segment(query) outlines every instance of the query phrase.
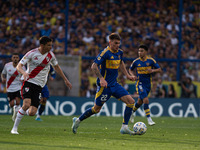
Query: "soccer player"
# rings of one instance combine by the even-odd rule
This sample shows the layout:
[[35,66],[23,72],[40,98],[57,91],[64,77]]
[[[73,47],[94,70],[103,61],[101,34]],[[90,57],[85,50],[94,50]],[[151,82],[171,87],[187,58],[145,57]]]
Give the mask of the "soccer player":
[[148,47],[145,45],[140,45],[139,48],[138,52],[139,58],[135,59],[132,63],[129,69],[129,73],[133,76],[134,76],[133,70],[136,68],[137,79],[136,84],[136,90],[139,95],[139,96],[138,100],[133,109],[133,113],[131,117],[131,122],[134,122],[134,113],[144,102],[144,110],[146,114],[148,122],[149,125],[153,125],[156,123],[151,119],[150,115],[149,102],[148,95],[151,89],[152,74],[154,73],[161,72],[163,72],[162,71],[157,62],[152,58],[148,56],[147,57],[148,51]]
[[[23,101],[23,105],[18,112],[15,121],[14,125],[11,131],[12,134],[19,134],[17,130],[18,130],[18,126],[21,120],[25,114],[30,115],[28,116],[33,116],[36,114],[38,106],[39,106],[41,97],[41,92],[46,83],[48,74],[50,68],[50,64],[53,66],[56,71],[63,79],[67,87],[68,86],[70,90],[72,87],[72,85],[64,74],[59,65],[54,54],[51,50],[52,46],[52,39],[46,36],[43,36],[39,39],[40,45],[39,47],[32,50],[25,54],[25,55],[20,61],[17,66],[17,70],[22,74],[24,78],[24,82],[21,88],[21,94]],[[25,72],[22,68],[22,67],[27,64],[27,71]]]
[[[16,53],[14,53],[11,58],[12,62],[6,63],[1,74],[1,78],[3,83],[6,83],[7,93],[7,94],[9,105],[12,109],[13,107],[13,113],[12,120],[15,121],[16,115],[18,111],[20,108],[20,104],[21,98],[20,91],[22,83],[21,79],[20,81],[21,75],[17,70],[16,67],[20,59],[18,54]],[[24,69],[25,71],[25,68]]]
[[120,131],[121,134],[126,134],[135,135],[135,133],[128,128],[128,124],[133,108],[135,101],[121,85],[117,82],[118,70],[119,69],[126,75],[129,80],[135,81],[135,76],[130,76],[127,71],[125,67],[125,65],[122,59],[123,54],[123,50],[119,49],[121,39],[119,35],[115,33],[113,33],[109,35],[109,46],[108,46],[102,51],[100,53],[96,58],[93,63],[91,67],[97,76],[97,89],[94,106],[86,110],[79,118],[75,117],[73,119],[72,130],[75,135],[77,133],[77,129],[82,121],[91,116],[94,114],[98,113],[101,109],[104,103],[109,100],[110,97],[113,96],[127,104],[124,113],[123,123],[121,128]]
[[[42,91],[41,96],[42,94],[42,99],[41,97],[39,108],[38,113],[35,119],[37,121],[43,121],[40,117],[44,111],[45,110],[45,106],[48,98],[49,98],[49,92],[47,84],[43,87]],[[50,67],[49,76],[50,74],[49,78],[51,81],[55,79],[56,75],[56,74],[52,66],[50,64]]]

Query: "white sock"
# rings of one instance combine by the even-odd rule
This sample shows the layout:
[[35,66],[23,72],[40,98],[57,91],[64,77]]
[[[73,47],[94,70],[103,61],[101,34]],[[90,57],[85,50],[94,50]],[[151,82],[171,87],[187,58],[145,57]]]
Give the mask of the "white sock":
[[18,126],[21,120],[26,112],[21,108],[20,109],[17,114],[14,124],[13,129],[16,130],[18,129]]
[[29,109],[28,110],[27,108],[26,113],[29,117]]
[[40,118],[39,112],[37,115],[37,118]]
[[152,121],[151,117],[147,117],[148,121]]
[[128,128],[128,125],[124,124],[122,124],[123,129],[124,128]]
[[21,106],[19,105],[15,105],[14,108],[15,106],[15,111],[18,112]]

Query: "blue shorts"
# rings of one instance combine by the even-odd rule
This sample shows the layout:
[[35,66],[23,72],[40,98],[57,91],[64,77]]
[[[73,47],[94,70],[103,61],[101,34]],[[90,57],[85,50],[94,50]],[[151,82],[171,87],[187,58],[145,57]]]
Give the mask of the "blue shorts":
[[109,100],[110,97],[113,96],[118,99],[119,99],[124,96],[126,95],[130,95],[129,94],[119,83],[116,83],[115,86],[104,88],[106,87],[97,86],[97,91],[96,95],[95,100],[96,105],[100,106],[104,106],[103,105],[107,100]]
[[141,83],[139,82],[138,86],[137,84],[136,87],[137,91],[139,95],[139,97],[142,101],[145,97],[148,97],[148,95],[151,89],[151,87],[147,86],[145,86]]
[[49,96],[49,91],[47,85],[45,85],[42,89],[42,96],[43,98],[47,98],[48,100]]

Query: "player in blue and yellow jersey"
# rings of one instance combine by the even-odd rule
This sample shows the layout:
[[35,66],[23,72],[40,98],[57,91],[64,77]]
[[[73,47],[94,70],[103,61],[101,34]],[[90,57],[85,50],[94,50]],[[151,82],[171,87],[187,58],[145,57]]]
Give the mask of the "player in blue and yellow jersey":
[[126,134],[135,135],[135,133],[128,128],[128,124],[133,108],[135,101],[129,94],[117,81],[118,73],[118,69],[119,69],[126,75],[129,80],[135,81],[136,77],[134,76],[130,76],[127,71],[124,63],[122,60],[123,54],[123,50],[119,49],[120,43],[120,39],[121,39],[119,35],[115,33],[113,33],[109,35],[109,46],[108,46],[98,55],[94,61],[94,62],[91,67],[97,76],[97,91],[96,93],[94,106],[85,111],[79,118],[74,117],[73,119],[73,123],[72,128],[73,133],[76,133],[80,122],[94,114],[98,113],[101,109],[104,103],[109,100],[110,97],[113,96],[118,99],[126,103],[126,107],[124,113],[123,123],[121,128],[120,131],[121,134]]
[[152,73],[162,72],[162,71],[157,62],[152,58],[148,56],[147,57],[148,51],[148,47],[145,45],[140,45],[139,48],[138,52],[139,58],[135,59],[132,63],[129,69],[129,73],[134,77],[133,70],[136,69],[137,78],[136,85],[136,90],[139,95],[139,96],[138,100],[133,109],[133,114],[131,118],[131,122],[134,122],[133,117],[134,117],[134,113],[144,102],[144,110],[146,114],[148,122],[149,125],[153,125],[156,123],[154,122],[153,122],[150,116],[149,102],[148,95],[151,89]]

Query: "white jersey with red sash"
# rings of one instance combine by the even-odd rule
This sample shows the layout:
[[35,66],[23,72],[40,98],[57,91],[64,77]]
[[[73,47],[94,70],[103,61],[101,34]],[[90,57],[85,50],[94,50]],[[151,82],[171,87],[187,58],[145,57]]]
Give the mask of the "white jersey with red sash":
[[20,61],[21,64],[26,65],[27,63],[27,71],[25,72],[29,73],[29,79],[28,77],[27,81],[33,83],[42,87],[44,87],[47,81],[48,73],[50,69],[50,64],[52,64],[54,66],[58,64],[57,59],[56,61],[55,55],[51,51],[46,53],[42,55],[38,49],[38,48],[32,50],[27,53],[26,54]]
[[5,64],[4,68],[2,72],[2,74],[5,74],[6,76],[6,84],[7,92],[15,92],[20,90],[21,88],[22,83],[20,79],[21,77],[21,75],[13,65],[13,62],[8,62],[10,63]]

